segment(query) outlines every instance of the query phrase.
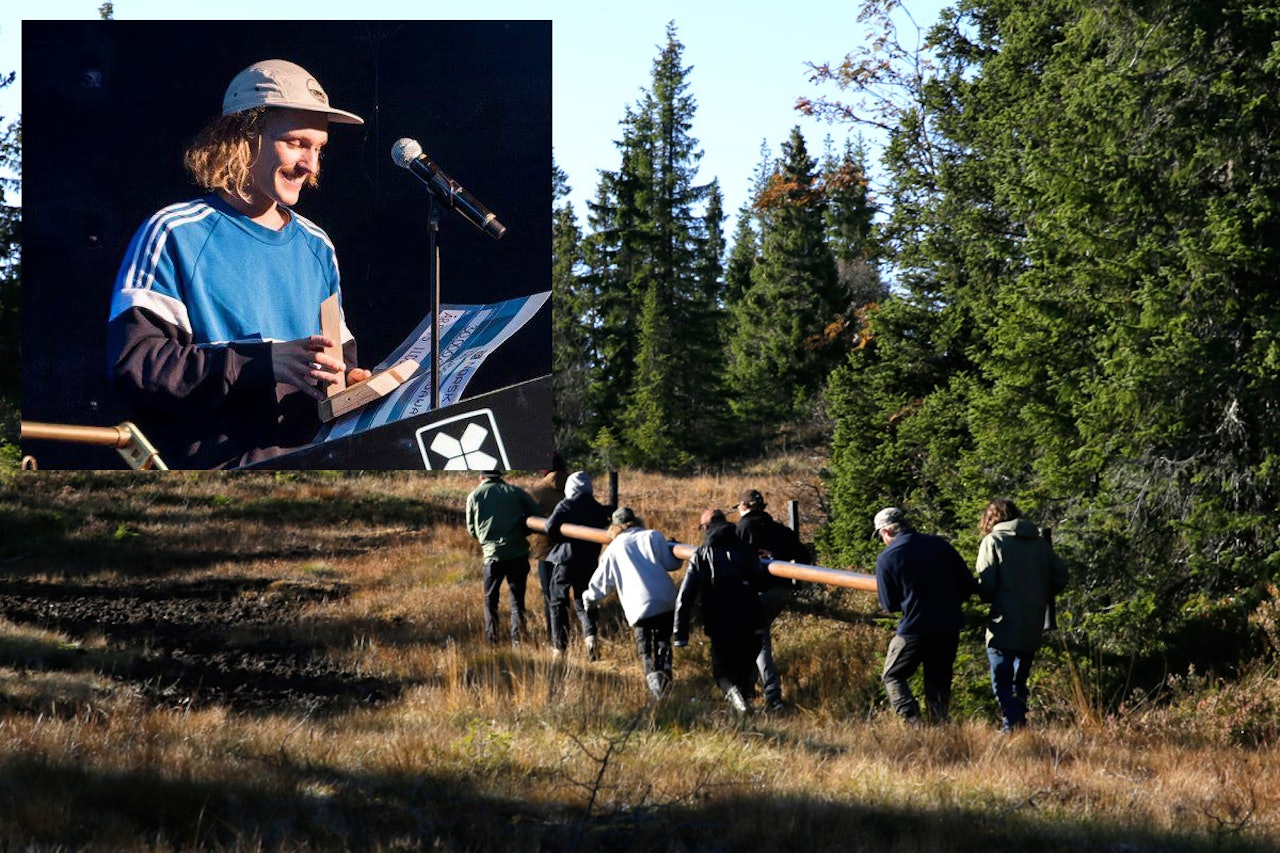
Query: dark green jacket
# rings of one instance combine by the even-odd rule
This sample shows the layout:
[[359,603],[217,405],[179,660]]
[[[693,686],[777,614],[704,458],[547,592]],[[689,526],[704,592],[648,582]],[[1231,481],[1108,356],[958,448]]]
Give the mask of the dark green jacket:
[[529,531],[524,521],[527,517],[540,515],[541,511],[534,499],[523,489],[499,479],[488,479],[468,495],[466,506],[466,524],[468,533],[481,543],[486,563],[529,556],[528,537]]

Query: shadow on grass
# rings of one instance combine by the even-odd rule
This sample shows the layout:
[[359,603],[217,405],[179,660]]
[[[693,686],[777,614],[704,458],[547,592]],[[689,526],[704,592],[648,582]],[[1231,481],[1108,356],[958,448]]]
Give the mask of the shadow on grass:
[[469,779],[419,774],[349,774],[294,763],[285,758],[259,761],[252,771],[236,773],[234,779],[207,780],[176,777],[146,769],[108,773],[49,763],[30,755],[0,761],[0,844],[16,849],[32,845],[76,849],[220,849],[650,851],[772,850],[945,851],[983,853],[994,850],[1251,852],[1275,849],[1272,843],[1228,832],[1196,836],[1139,830],[1097,822],[1069,823],[1040,820],[1032,804],[992,804],[990,810],[906,808],[867,803],[841,803],[818,797],[762,797],[726,790],[693,790],[679,802],[627,804],[589,814],[568,803],[532,803],[484,794]]
[[[411,536],[426,525],[463,526],[463,507],[437,504],[413,498],[339,489],[319,496],[291,494],[242,494],[203,493],[179,498],[162,484],[146,484],[137,489],[119,488],[76,491],[73,499],[45,484],[0,491],[0,572],[29,574],[39,572],[71,576],[105,571],[132,576],[157,576],[217,565],[276,560],[355,557],[387,544],[390,538]],[[238,529],[237,537],[228,536],[228,527]],[[400,528],[394,534],[385,532],[388,525]]]

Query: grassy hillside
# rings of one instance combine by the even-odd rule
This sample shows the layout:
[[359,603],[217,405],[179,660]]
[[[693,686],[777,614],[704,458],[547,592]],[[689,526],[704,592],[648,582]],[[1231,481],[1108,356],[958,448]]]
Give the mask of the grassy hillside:
[[[0,493],[0,845],[7,849],[728,850],[1271,850],[1280,845],[1280,768],[1274,748],[1280,690],[1263,664],[1232,685],[1183,673],[1158,701],[1138,695],[1119,714],[1101,715],[1088,689],[1089,662],[1056,652],[1043,668],[1030,733],[999,736],[977,630],[966,633],[957,681],[957,723],[920,732],[903,727],[885,711],[878,675],[891,628],[867,593],[809,588],[774,627],[790,713],[736,718],[715,692],[701,635],[676,654],[674,693],[658,705],[648,700],[631,636],[614,601],[604,608],[602,660],[588,663],[578,637],[564,662],[550,657],[536,579],[528,596],[531,639],[516,649],[481,642],[480,551],[460,525],[471,477],[412,474],[40,474],[13,476]],[[622,472],[621,499],[674,539],[695,542],[697,515],[708,505],[728,506],[743,486],[759,487],[780,515],[788,497],[801,501],[805,538],[823,518],[815,464],[792,461],[736,474],[682,479]]]

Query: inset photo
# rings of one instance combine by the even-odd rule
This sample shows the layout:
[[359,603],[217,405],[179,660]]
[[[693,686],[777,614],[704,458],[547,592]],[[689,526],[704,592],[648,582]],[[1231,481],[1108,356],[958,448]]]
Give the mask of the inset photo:
[[[22,453],[42,469],[432,469],[467,466],[467,454],[432,452],[431,446],[500,448],[504,467],[538,469],[551,454],[551,25],[549,21],[275,22],[23,21],[23,103]],[[472,430],[465,436],[448,433],[451,423]]]

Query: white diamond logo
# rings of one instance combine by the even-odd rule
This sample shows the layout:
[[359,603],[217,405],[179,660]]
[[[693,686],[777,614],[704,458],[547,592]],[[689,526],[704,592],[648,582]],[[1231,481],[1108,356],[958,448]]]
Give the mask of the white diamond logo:
[[429,449],[447,459],[442,470],[492,470],[499,467],[499,461],[481,449],[490,432],[476,423],[470,423],[465,429],[460,440],[443,432],[437,434]]

